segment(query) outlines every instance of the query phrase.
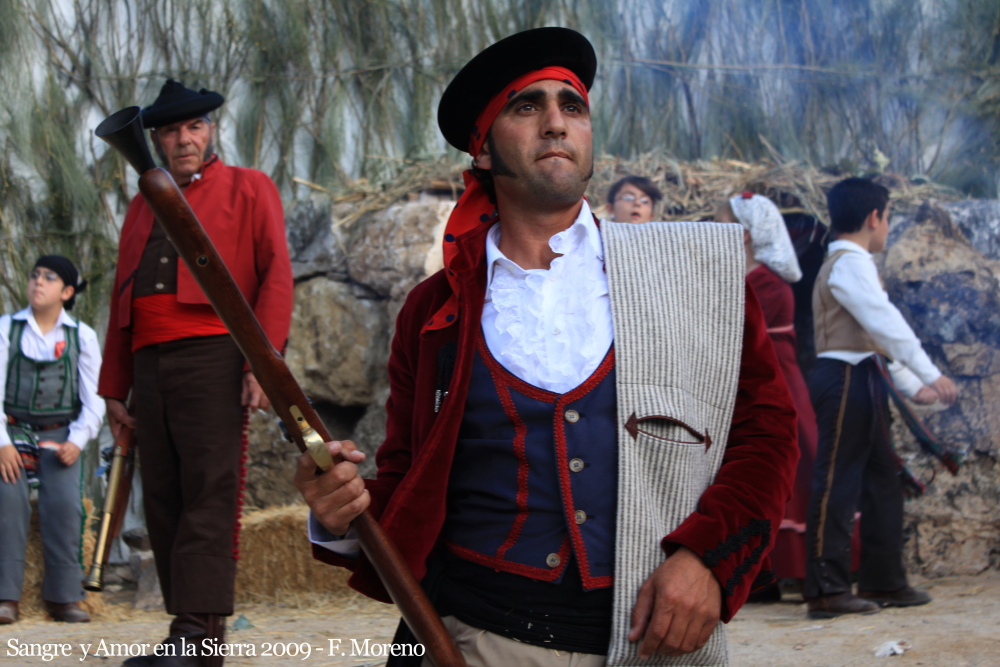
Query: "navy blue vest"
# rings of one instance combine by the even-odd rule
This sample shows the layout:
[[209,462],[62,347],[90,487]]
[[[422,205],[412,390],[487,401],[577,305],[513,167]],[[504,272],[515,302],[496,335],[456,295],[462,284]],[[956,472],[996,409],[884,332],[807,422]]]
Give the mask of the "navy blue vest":
[[613,347],[594,373],[582,385],[562,395],[536,388],[513,375],[492,357],[480,333],[464,413],[448,485],[448,510],[444,534],[449,549],[456,555],[491,568],[545,581],[560,582],[571,556],[576,557],[585,590],[611,586],[614,566],[617,488],[616,394]]

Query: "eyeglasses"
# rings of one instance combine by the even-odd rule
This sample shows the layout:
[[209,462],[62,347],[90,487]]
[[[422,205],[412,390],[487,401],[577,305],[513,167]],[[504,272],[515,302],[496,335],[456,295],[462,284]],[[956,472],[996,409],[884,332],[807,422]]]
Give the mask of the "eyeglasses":
[[29,273],[29,279],[36,281],[43,277],[48,282],[53,282],[62,279],[55,272],[48,270],[43,270],[36,268]]
[[[632,203],[637,201],[636,196],[631,194],[625,194],[620,196],[615,200],[618,202],[623,202]],[[638,199],[638,203],[642,205],[648,205],[652,203],[651,199],[647,197],[643,197]]]

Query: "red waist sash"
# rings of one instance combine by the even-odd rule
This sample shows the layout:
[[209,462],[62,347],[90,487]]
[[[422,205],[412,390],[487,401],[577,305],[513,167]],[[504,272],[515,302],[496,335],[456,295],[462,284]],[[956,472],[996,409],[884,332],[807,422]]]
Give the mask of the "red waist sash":
[[228,334],[227,330],[212,307],[206,304],[187,304],[178,302],[176,294],[157,294],[134,299],[132,303],[132,352],[147,346],[186,338]]

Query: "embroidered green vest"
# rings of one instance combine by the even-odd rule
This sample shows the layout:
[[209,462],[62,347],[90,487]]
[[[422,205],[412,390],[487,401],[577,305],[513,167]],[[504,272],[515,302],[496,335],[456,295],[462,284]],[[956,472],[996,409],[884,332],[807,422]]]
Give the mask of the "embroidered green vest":
[[52,361],[42,361],[31,359],[23,354],[21,340],[27,321],[12,319],[9,336],[10,344],[8,358],[4,412],[20,421],[43,427],[75,419],[82,407],[79,393],[77,368],[80,351],[78,328],[63,325],[66,345],[61,357]]

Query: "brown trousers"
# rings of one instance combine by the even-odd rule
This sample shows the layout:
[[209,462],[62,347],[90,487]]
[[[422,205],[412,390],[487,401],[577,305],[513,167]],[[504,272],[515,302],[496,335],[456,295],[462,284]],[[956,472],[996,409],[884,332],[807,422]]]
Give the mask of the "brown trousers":
[[244,410],[240,404],[244,360],[230,335],[184,339],[143,348],[134,353],[134,396],[138,443],[146,520],[166,607],[170,614],[191,613],[229,615],[233,613],[236,566],[233,550],[235,524],[237,518]]

